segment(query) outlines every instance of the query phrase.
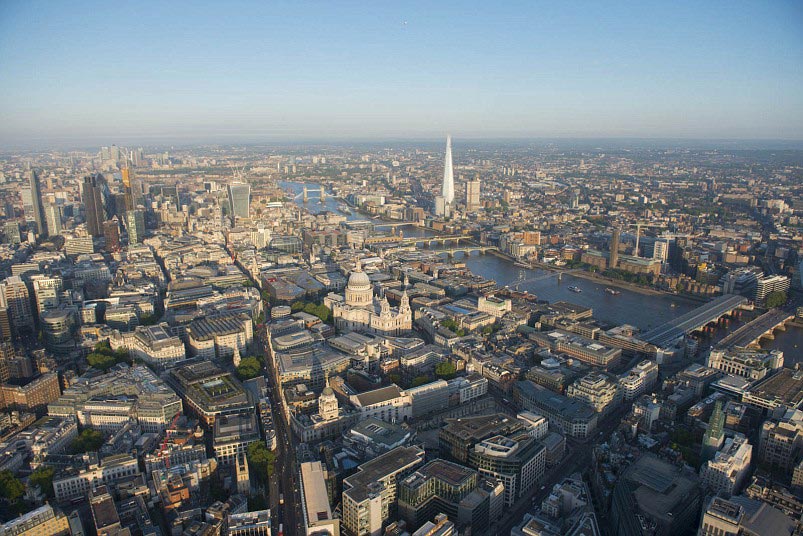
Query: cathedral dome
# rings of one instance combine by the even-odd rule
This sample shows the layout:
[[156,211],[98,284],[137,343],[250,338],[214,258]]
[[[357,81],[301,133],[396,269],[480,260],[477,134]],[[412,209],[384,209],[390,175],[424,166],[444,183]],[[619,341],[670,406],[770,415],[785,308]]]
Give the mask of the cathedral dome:
[[361,270],[361,266],[358,260],[355,270],[352,271],[349,277],[348,284],[348,288],[352,290],[366,290],[371,288],[371,283],[368,275]]
[[322,395],[327,397],[334,396],[334,392],[332,388],[328,385],[322,390]]

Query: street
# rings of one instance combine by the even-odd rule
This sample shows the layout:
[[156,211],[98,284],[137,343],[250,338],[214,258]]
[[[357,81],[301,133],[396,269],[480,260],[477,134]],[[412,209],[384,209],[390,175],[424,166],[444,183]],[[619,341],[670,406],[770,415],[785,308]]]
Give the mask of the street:
[[[270,478],[270,494],[269,501],[272,517],[273,526],[278,530],[278,525],[283,524],[284,535],[301,534],[303,530],[300,507],[300,496],[296,480],[298,473],[296,464],[295,447],[282,403],[277,374],[273,366],[273,358],[263,329],[259,331],[259,336],[265,350],[268,390],[273,413],[273,421],[277,437],[276,463],[274,475]],[[279,504],[281,495],[284,499],[284,504]]]

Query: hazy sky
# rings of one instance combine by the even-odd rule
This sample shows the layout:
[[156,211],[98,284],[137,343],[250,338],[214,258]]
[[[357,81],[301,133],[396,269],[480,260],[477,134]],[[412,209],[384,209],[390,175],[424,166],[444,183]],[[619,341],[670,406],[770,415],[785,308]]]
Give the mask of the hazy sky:
[[464,2],[336,1],[302,2],[56,1],[0,0],[0,145],[73,141],[122,142],[129,140],[271,139],[278,140],[440,136],[449,131],[456,137],[601,137],[766,138],[803,139],[803,1],[638,1]]

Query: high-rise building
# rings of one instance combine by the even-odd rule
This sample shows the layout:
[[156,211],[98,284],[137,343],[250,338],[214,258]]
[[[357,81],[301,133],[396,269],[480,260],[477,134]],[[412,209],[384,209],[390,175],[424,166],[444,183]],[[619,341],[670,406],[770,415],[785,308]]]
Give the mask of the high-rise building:
[[33,218],[36,224],[38,234],[44,236],[48,236],[48,230],[46,222],[39,178],[35,170],[29,170],[29,186],[31,193],[31,198],[33,214]]
[[725,416],[722,410],[722,401],[718,399],[715,403],[714,409],[710,419],[708,428],[705,433],[702,442],[702,448],[701,455],[703,463],[713,458],[715,454],[723,444],[724,438],[724,428]]
[[618,264],[618,260],[620,240],[620,230],[616,227],[612,232],[611,239],[609,249],[610,247],[608,268],[616,268]]
[[397,484],[401,478],[423,464],[425,452],[416,446],[406,447],[400,446],[359,466],[358,471],[343,480],[342,505],[342,523],[347,533],[356,536],[372,536],[381,534],[384,524],[395,515],[397,504]]
[[757,304],[763,304],[769,294],[776,292],[788,293],[790,286],[790,278],[782,275],[769,275],[757,279],[755,295],[754,299]]
[[652,258],[659,261],[663,262],[667,262],[669,250],[669,242],[665,240],[655,240],[653,247],[653,253]]
[[60,294],[64,287],[62,278],[57,276],[52,277],[40,274],[31,276],[31,280],[38,314],[40,315],[46,311],[57,308],[60,301]]
[[102,174],[98,173],[85,177],[82,186],[82,196],[85,207],[87,230],[91,236],[96,237],[102,236],[103,232],[103,223],[106,219],[106,200],[108,197],[108,186],[105,179]]
[[126,213],[126,224],[129,240],[129,244],[135,244],[139,243],[143,240],[145,229],[145,225],[144,214],[142,210],[131,210]]
[[466,199],[465,203],[467,212],[474,212],[480,208],[480,192],[481,184],[478,177],[474,180],[466,182]]
[[728,499],[718,496],[713,496],[704,511],[697,535],[702,536],[748,535],[769,534],[776,536],[791,536],[795,531],[796,521],[780,510],[765,502],[739,495]]
[[0,283],[0,289],[3,293],[7,304],[15,333],[19,333],[22,330],[34,330],[34,317],[29,296],[29,292],[27,286],[19,276],[10,276]]
[[738,433],[732,438],[728,438],[721,449],[717,452],[714,457],[703,465],[700,472],[701,484],[714,493],[723,493],[730,495],[737,493],[749,470],[752,451],[752,447],[743,434]]
[[6,341],[11,340],[13,334],[11,324],[9,307],[4,292],[0,291],[0,341]]
[[106,251],[120,251],[120,233],[119,222],[116,215],[111,219],[103,222],[103,232],[105,239],[106,246]]
[[448,217],[448,211],[449,207],[446,202],[444,196],[435,196],[435,215],[441,217]]
[[62,231],[61,216],[61,211],[58,205],[51,203],[46,206],[45,211],[46,223],[49,235],[51,236],[60,235]]
[[228,192],[232,218],[248,218],[250,210],[250,184],[236,182],[228,185]]
[[446,204],[452,204],[454,201],[454,180],[452,154],[451,136],[447,136],[447,143],[445,156],[443,184],[442,189],[442,195]]

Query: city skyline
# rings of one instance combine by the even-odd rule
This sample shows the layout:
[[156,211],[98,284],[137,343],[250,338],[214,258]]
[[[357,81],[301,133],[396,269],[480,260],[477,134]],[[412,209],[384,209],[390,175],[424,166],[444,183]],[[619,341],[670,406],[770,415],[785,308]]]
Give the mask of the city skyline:
[[602,6],[405,4],[400,6],[316,5],[313,17],[307,4],[264,6],[248,2],[190,10],[178,5],[141,4],[137,9],[121,9],[100,3],[84,2],[77,7],[52,4],[43,9],[19,3],[0,6],[0,55],[6,82],[0,90],[0,148],[90,142],[104,139],[194,142],[441,138],[447,131],[460,138],[564,138],[803,139],[803,76],[799,67],[803,52],[800,5],[790,2],[738,6],[716,2],[704,6],[614,3]]

